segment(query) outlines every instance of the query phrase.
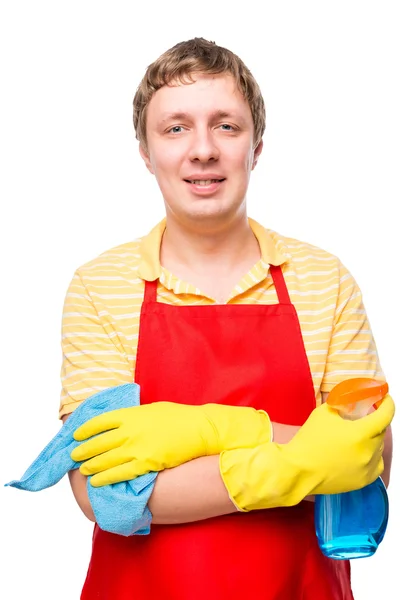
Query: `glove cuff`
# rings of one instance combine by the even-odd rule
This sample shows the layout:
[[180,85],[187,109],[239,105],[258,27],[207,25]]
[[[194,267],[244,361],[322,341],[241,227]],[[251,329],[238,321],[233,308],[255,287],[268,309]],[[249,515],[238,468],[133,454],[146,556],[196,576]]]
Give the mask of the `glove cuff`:
[[296,505],[308,495],[317,483],[314,478],[286,458],[284,445],[273,443],[266,443],[250,449],[238,449],[221,452],[219,464],[221,476],[230,498],[233,503],[240,511],[245,512],[253,510]]

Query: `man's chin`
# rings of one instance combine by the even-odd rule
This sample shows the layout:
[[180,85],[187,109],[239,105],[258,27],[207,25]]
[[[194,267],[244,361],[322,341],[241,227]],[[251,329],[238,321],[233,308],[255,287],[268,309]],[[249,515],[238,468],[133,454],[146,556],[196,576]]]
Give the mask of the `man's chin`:
[[215,230],[220,230],[240,218],[246,214],[245,207],[223,206],[209,203],[209,204],[202,203],[202,206],[198,205],[185,210],[175,211],[171,216],[173,220],[178,222],[189,229],[194,230],[203,230],[209,232]]

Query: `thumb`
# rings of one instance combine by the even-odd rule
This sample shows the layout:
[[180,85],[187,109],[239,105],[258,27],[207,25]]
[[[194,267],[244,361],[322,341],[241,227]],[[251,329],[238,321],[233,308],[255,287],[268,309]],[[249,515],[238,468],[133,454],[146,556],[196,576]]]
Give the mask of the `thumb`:
[[363,418],[358,421],[363,427],[371,438],[379,435],[390,425],[395,413],[395,405],[391,396],[387,394],[378,408],[372,413]]

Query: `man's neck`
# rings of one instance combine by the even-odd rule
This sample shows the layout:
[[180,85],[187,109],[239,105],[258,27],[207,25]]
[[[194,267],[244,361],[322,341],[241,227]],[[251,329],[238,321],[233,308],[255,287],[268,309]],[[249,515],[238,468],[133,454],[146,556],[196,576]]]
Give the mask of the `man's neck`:
[[216,228],[212,231],[183,227],[173,219],[167,218],[167,223],[161,244],[160,261],[163,266],[172,271],[191,272],[195,275],[204,276],[235,270],[243,271],[243,266],[253,265],[260,259],[261,255],[258,242],[248,222],[247,216],[243,215],[234,222],[222,228]]

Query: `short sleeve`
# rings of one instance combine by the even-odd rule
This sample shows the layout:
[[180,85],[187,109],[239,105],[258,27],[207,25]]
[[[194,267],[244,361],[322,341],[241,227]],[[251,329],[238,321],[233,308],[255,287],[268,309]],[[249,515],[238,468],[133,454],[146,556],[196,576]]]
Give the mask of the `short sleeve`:
[[377,350],[371,329],[364,306],[361,292],[355,280],[346,268],[340,263],[340,275],[339,288],[333,325],[326,366],[321,386],[321,392],[329,392],[339,382],[346,379],[361,377],[375,378],[381,380],[386,380],[381,368]]
[[83,400],[97,392],[107,388],[133,382],[132,367],[111,321],[103,319],[96,307],[84,282],[78,270],[74,276],[67,292],[64,304],[62,323],[62,350],[63,356],[61,374],[62,387],[59,417],[71,413]]

